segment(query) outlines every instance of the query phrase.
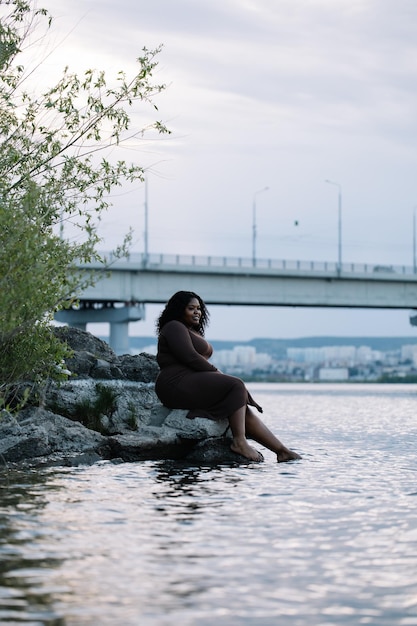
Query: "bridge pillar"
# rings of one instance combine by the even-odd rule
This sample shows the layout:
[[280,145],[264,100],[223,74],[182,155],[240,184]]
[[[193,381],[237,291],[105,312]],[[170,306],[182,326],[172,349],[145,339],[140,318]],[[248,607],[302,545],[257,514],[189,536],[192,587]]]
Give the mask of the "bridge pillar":
[[145,305],[142,303],[124,303],[102,302],[81,301],[78,308],[61,310],[55,314],[55,319],[85,331],[88,323],[104,323],[106,322],[110,324],[110,337],[109,341],[110,345],[117,354],[127,353],[129,350],[129,322],[145,320]]
[[128,322],[110,322],[110,332],[109,343],[112,348],[116,354],[125,354],[129,353],[129,331]]

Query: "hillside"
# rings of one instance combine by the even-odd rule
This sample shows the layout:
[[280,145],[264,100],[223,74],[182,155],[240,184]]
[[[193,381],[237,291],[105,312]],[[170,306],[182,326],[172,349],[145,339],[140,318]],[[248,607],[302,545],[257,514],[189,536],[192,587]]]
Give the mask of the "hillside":
[[[256,348],[257,352],[264,352],[269,354],[275,358],[285,358],[287,347],[300,348],[334,346],[353,346],[357,347],[366,345],[375,350],[386,352],[399,350],[404,345],[413,344],[417,344],[417,336],[401,337],[368,337],[364,336],[356,337],[348,337],[330,336],[328,337],[306,337],[287,339],[255,338],[248,341],[219,341],[215,340],[211,342],[215,351],[222,350],[230,350],[237,345],[252,346]],[[130,338],[130,345],[132,350],[139,351],[148,346],[155,344],[156,340],[155,336],[149,336],[141,337],[135,336]],[[109,338],[102,337],[106,342]]]

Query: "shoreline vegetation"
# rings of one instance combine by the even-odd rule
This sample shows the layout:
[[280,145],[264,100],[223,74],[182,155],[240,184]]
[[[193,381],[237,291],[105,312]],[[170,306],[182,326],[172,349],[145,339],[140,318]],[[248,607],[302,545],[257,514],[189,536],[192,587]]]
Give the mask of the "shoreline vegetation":
[[124,68],[103,70],[88,67],[76,73],[66,64],[56,75],[46,78],[44,62],[50,63],[56,46],[52,15],[36,0],[0,0],[0,231],[2,235],[0,250],[0,409],[8,409],[14,389],[28,380],[40,383],[62,379],[63,370],[59,366],[70,354],[50,329],[55,313],[77,306],[77,297],[102,277],[90,265],[97,261],[107,270],[113,260],[128,256],[133,234],[128,228],[109,255],[102,255],[98,248],[101,241],[99,230],[102,217],[112,205],[115,191],[126,185],[145,185],[147,165],[139,163],[138,142],[152,141],[171,132],[160,118],[156,102],[165,90],[165,85],[156,82],[158,59],[162,46],[152,49],[142,46]]

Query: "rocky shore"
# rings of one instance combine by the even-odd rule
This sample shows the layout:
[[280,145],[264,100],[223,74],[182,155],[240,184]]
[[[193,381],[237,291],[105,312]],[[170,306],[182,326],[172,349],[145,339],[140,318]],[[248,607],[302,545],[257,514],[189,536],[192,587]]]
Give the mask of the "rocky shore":
[[227,420],[215,421],[204,418],[187,419],[185,410],[171,410],[161,405],[154,391],[154,384],[159,370],[154,356],[146,354],[117,356],[107,344],[89,333],[70,327],[59,327],[55,333],[73,349],[73,356],[64,364],[70,373],[66,381],[59,383],[51,381],[42,390],[34,390],[29,404],[16,415],[3,410],[0,414],[0,467],[6,468],[12,465],[41,466],[90,464],[103,460],[115,462],[129,462],[145,460],[182,459],[190,463],[203,464],[248,462],[230,450],[230,433]]

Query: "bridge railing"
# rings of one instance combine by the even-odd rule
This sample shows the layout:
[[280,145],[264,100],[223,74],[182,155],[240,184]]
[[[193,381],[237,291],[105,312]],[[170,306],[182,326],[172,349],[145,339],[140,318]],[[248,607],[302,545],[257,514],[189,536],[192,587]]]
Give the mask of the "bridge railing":
[[[159,267],[184,267],[230,269],[240,269],[250,271],[262,270],[298,272],[316,272],[340,275],[365,274],[371,275],[376,278],[380,276],[386,280],[389,275],[395,277],[416,275],[416,269],[412,266],[365,263],[344,263],[339,267],[337,262],[272,259],[255,259],[244,257],[212,256],[202,255],[174,254],[160,254],[154,253],[146,255],[142,253],[131,253],[128,257],[121,260],[114,260],[115,266],[126,263],[131,266],[139,266],[143,268],[155,269]],[[112,263],[112,254],[103,254]]]

